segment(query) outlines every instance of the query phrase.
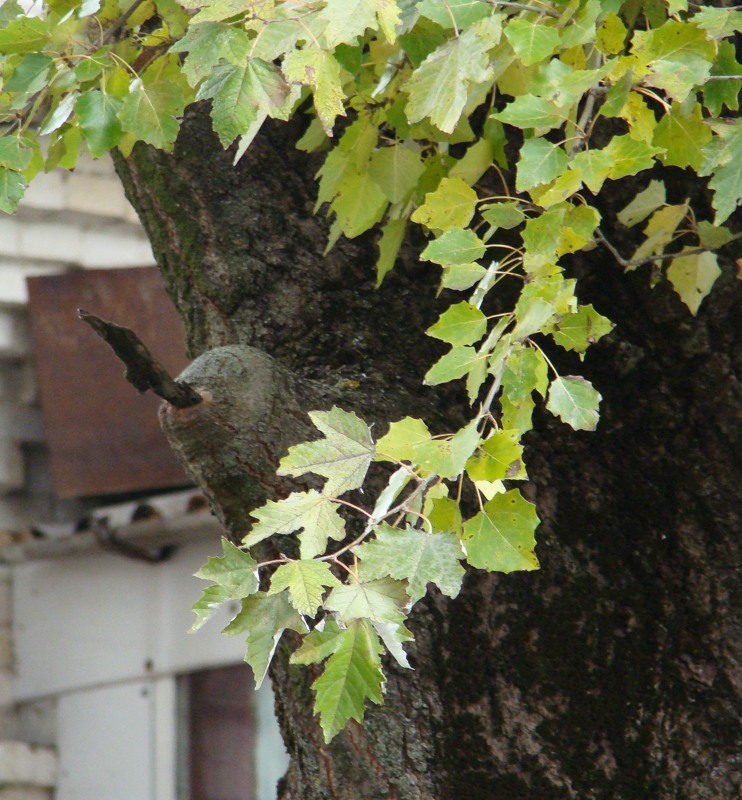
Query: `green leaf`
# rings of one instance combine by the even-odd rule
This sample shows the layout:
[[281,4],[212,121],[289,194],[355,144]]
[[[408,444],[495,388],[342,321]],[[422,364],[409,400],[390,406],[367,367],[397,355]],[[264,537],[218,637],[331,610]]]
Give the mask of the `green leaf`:
[[416,11],[423,16],[435,22],[445,29],[453,29],[454,23],[458,30],[463,30],[475,22],[491,14],[491,10],[486,3],[478,2],[478,0],[447,0],[443,2],[439,0],[424,0],[416,5]]
[[325,9],[320,13],[320,17],[329,21],[323,35],[328,46],[332,48],[341,43],[353,43],[362,36],[367,28],[374,29],[381,28],[388,41],[393,43],[396,37],[395,29],[400,19],[400,10],[394,0],[327,0]]
[[456,479],[463,471],[467,462],[479,443],[479,434],[477,428],[477,421],[474,420],[451,437],[432,440],[418,444],[415,449],[416,454],[415,461],[427,470],[445,479]]
[[419,444],[430,440],[431,436],[426,425],[422,420],[409,417],[405,417],[401,421],[391,423],[389,430],[376,444],[378,458],[382,460],[403,461],[413,461],[416,454],[415,448]]
[[487,51],[499,42],[500,28],[493,18],[488,17],[475,24],[458,37],[448,41],[430,54],[404,85],[410,97],[404,113],[411,124],[427,118],[444,133],[452,133],[465,107],[468,96],[468,90],[473,83],[482,83],[493,77],[488,62]]
[[227,600],[231,599],[228,591],[223,587],[217,584],[209,586],[204,589],[200,598],[193,606],[193,611],[196,615],[196,619],[188,632],[193,633],[200,629],[219,609]]
[[599,51],[605,55],[614,55],[623,51],[627,34],[627,29],[620,18],[616,13],[610,12],[605,18],[597,31],[597,35],[596,44]]
[[417,185],[425,169],[421,159],[419,153],[412,149],[401,145],[395,145],[390,147],[384,147],[378,150],[372,155],[368,165],[368,174],[386,196],[391,203],[398,203],[406,199]]
[[549,183],[563,173],[567,167],[567,156],[562,147],[547,140],[539,137],[525,141],[521,149],[517,167],[516,188],[520,193],[538,185]]
[[496,153],[496,145],[488,139],[484,138],[478,141],[468,148],[464,156],[455,163],[448,173],[448,177],[461,179],[469,186],[475,185],[491,166]]
[[604,150],[584,150],[576,155],[570,166],[579,173],[583,181],[593,194],[597,194],[601,189],[611,170],[613,161],[611,155]]
[[15,68],[12,75],[3,88],[8,93],[23,95],[31,95],[41,90],[48,82],[48,77],[54,62],[50,57],[42,53],[32,53],[25,56]]
[[710,249],[718,249],[729,243],[733,239],[733,235],[727,227],[721,226],[716,226],[709,222],[700,220],[697,224],[697,231],[700,242],[702,246]]
[[479,356],[473,347],[465,346],[453,348],[434,364],[426,374],[424,380],[425,385],[436,385],[460,378],[467,374],[473,367]]
[[473,344],[482,338],[487,328],[487,319],[481,311],[467,302],[463,301],[451,307],[444,312],[436,323],[426,331],[428,335],[456,346]]
[[306,665],[320,663],[333,653],[341,643],[341,637],[344,630],[339,627],[334,617],[324,617],[313,630],[304,637],[301,647],[290,655],[290,664]]
[[556,313],[555,307],[540,297],[534,297],[521,295],[515,310],[517,323],[513,333],[513,339],[522,340],[539,331],[552,320]]
[[25,170],[28,166],[31,160],[32,154],[32,150],[26,146],[21,138],[16,135],[11,134],[9,135],[0,135],[0,167],[4,167],[10,170],[21,171]]
[[329,411],[312,411],[309,415],[314,425],[324,435],[323,439],[296,445],[290,448],[288,455],[281,460],[277,474],[297,477],[311,472],[327,478],[324,490],[325,494],[335,496],[360,487],[363,483],[369,465],[375,454],[374,446],[368,426],[352,412],[346,412],[336,406]]
[[354,238],[368,230],[382,218],[388,205],[387,197],[373,180],[369,173],[365,172],[360,175],[350,175],[344,181],[337,196],[331,204],[331,211],[336,213],[338,222],[343,233],[348,238]]
[[718,39],[732,36],[736,32],[742,30],[742,12],[738,9],[706,7],[696,11],[692,18],[693,24],[706,31],[711,38]]
[[190,25],[184,37],[171,47],[172,52],[187,53],[182,70],[191,86],[195,86],[203,79],[211,75],[213,70],[220,61],[224,61],[235,66],[245,65],[251,50],[251,40],[247,32],[240,28],[222,22],[209,21]]
[[187,84],[176,61],[168,63],[161,59],[147,69],[143,74],[132,81],[127,95],[119,112],[119,117],[123,130],[131,133],[138,139],[165,151],[171,149],[179,129],[178,117],[182,115],[185,105],[185,90]]
[[686,246],[679,256],[672,260],[667,270],[667,276],[677,293],[693,315],[696,315],[702,301],[710,292],[715,282],[721,273],[716,254],[711,252],[682,254],[685,250],[694,250]]
[[224,146],[228,147],[239,136],[244,135],[258,118],[261,111],[274,117],[280,116],[289,94],[289,88],[279,70],[274,66],[255,58],[238,65],[220,61],[199,89],[197,99],[213,98],[211,113],[214,128]]
[[705,159],[702,149],[712,138],[712,131],[702,120],[702,111],[699,103],[694,103],[690,115],[677,103],[673,103],[670,112],[664,115],[655,129],[653,140],[653,144],[665,150],[660,159],[664,164],[683,168],[689,166],[697,172]]
[[512,349],[506,360],[502,380],[504,394],[510,401],[515,402],[531,396],[533,390],[545,397],[548,384],[548,367],[542,352],[522,345],[518,345]]
[[460,178],[444,178],[434,192],[426,194],[424,204],[417,209],[411,216],[412,221],[419,223],[434,231],[444,231],[454,228],[463,228],[467,226],[474,214],[477,201],[477,193]]
[[430,243],[421,254],[421,259],[428,260],[441,265],[447,265],[462,264],[475,261],[483,256],[486,251],[485,245],[474,232],[468,229],[452,228]]
[[[714,141],[706,148],[711,154],[716,153],[716,158],[711,157],[713,176],[709,182],[709,187],[715,192],[712,204],[716,211],[715,224],[720,225],[733,213],[742,200],[742,121],[737,119],[731,124],[720,123],[715,129],[719,136],[720,148],[712,147],[718,143]],[[701,174],[708,174],[705,163]]]
[[279,641],[284,631],[290,629],[303,634],[306,630],[306,626],[297,612],[291,605],[285,592],[274,594],[259,592],[242,601],[242,610],[224,630],[224,634],[235,636],[247,633],[245,661],[251,666],[256,684],[256,689],[260,687],[266,675]]
[[[720,116],[723,106],[733,111],[739,111],[739,95],[742,90],[742,65],[737,61],[735,47],[731,41],[721,41],[718,46],[717,58],[711,71],[711,77],[703,87],[704,97],[704,104],[713,116]],[[714,75],[733,76],[740,76],[740,81],[728,80],[713,80]],[[737,13],[742,17],[742,12]]]
[[[682,221],[686,218],[688,211],[688,204],[683,204],[666,206],[654,212],[644,230],[646,239],[633,254],[632,260],[639,261],[649,256],[662,253],[664,249],[672,240],[676,230]],[[637,267],[632,266],[626,268],[629,272]]]
[[626,207],[617,213],[617,217],[622,224],[628,227],[632,227],[643,220],[666,203],[665,184],[659,180],[652,180],[645,189],[640,192],[634,198]]
[[501,410],[501,422],[504,429],[511,429],[516,430],[521,434],[531,430],[533,426],[532,419],[532,415],[535,408],[535,403],[531,395],[529,395],[517,401],[512,401],[505,396],[501,396],[500,400]]
[[441,288],[446,288],[454,290],[464,290],[469,288],[480,281],[487,271],[480,264],[473,263],[467,264],[456,264],[444,267],[441,282]]
[[325,588],[341,586],[340,581],[330,572],[330,565],[326,562],[313,559],[308,559],[289,562],[280,566],[272,576],[269,594],[275,594],[288,589],[292,605],[302,614],[314,617],[322,601]]
[[393,269],[398,254],[404,239],[407,223],[407,218],[387,220],[382,229],[382,235],[379,241],[379,257],[376,266],[377,274],[376,285],[377,289],[381,284],[386,274]]
[[505,34],[513,49],[523,65],[528,66],[535,64],[547,58],[560,45],[559,31],[545,23],[544,17],[535,19],[526,19],[520,18],[511,20],[505,28]]
[[593,306],[589,304],[580,306],[577,312],[563,316],[556,325],[553,337],[557,344],[568,350],[573,350],[579,353],[584,353],[589,346],[612,331],[613,326],[609,320],[596,312]]
[[451,533],[429,533],[413,529],[399,530],[383,523],[377,530],[375,539],[360,546],[354,551],[361,560],[360,573],[365,581],[387,576],[408,582],[408,593],[413,604],[426,595],[428,582],[437,585],[443,594],[453,598],[458,595],[465,572],[459,562],[464,556],[458,537]]
[[501,111],[492,113],[491,117],[509,125],[523,129],[532,128],[543,130],[548,130],[559,127],[566,121],[566,114],[559,109],[553,102],[528,94],[517,97]]
[[307,492],[289,494],[287,498],[277,501],[269,501],[262,507],[249,513],[259,521],[253,525],[250,533],[242,540],[245,547],[251,547],[274,534],[285,535],[304,529],[300,536],[302,558],[307,559],[323,554],[326,550],[328,539],[343,540],[345,533],[345,523],[338,513],[338,505],[322,494],[311,490]]
[[328,744],[351,718],[361,723],[364,715],[364,703],[367,698],[378,705],[382,702],[381,685],[383,681],[380,658],[382,650],[378,637],[372,626],[365,619],[358,619],[351,624],[337,636],[337,647],[327,662],[324,672],[312,685],[316,694],[315,713],[319,713],[325,740]]
[[75,105],[75,112],[78,118],[81,132],[90,153],[95,158],[99,158],[118,144],[123,134],[122,126],[118,114],[122,106],[122,101],[98,89],[93,89],[80,95]]
[[563,378],[559,377],[552,380],[547,403],[547,408],[564,422],[570,425],[573,429],[590,431],[595,430],[599,418],[598,409],[601,396],[593,387],[590,382],[579,376],[570,376]]
[[236,599],[241,599],[258,591],[257,563],[251,556],[238,548],[225,538],[222,538],[223,556],[219,557],[210,557],[205,565],[194,575],[200,579],[212,581],[222,588],[227,598]]
[[507,573],[514,571],[539,569],[539,562],[534,552],[535,542],[534,533],[539,521],[534,505],[526,501],[517,489],[494,496],[475,517],[465,522],[463,542],[467,553],[467,561],[476,568]]
[[369,581],[344,584],[334,587],[325,602],[325,609],[338,613],[343,622],[349,624],[358,619],[366,619],[373,622],[391,623],[398,624],[404,622],[405,616],[401,609],[407,604],[409,599],[403,583],[387,578]]
[[506,201],[485,206],[482,210],[482,217],[495,229],[499,228],[510,229],[516,227],[525,220],[525,215],[518,202],[510,202]]
[[466,465],[467,474],[474,481],[522,480],[527,478],[523,460],[523,447],[519,442],[519,432],[514,430],[499,430],[494,433],[481,445],[476,454],[469,459]]
[[645,142],[635,140],[629,134],[621,136],[615,136],[604,150],[611,158],[612,164],[608,177],[615,180],[650,169],[654,162],[655,156],[660,154],[662,150]]
[[311,87],[314,93],[314,104],[323,128],[327,136],[332,136],[332,130],[336,116],[346,116],[343,104],[344,94],[340,77],[340,66],[333,54],[314,46],[299,50],[294,50],[287,55],[283,63],[283,71],[287,81],[299,83]]
[[11,21],[0,30],[0,53],[6,54],[27,53],[43,50],[50,37],[52,24],[50,19],[44,19],[37,17],[23,17]]

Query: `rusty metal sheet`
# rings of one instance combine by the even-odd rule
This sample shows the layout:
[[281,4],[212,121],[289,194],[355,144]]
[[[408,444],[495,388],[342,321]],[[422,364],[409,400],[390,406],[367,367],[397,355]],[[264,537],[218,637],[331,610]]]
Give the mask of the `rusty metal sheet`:
[[28,279],[31,328],[47,438],[50,446],[54,487],[60,498],[120,493],[184,485],[189,482],[170,449],[156,419],[159,400],[150,393],[141,396],[123,377],[123,366],[108,347],[77,315],[78,307],[135,330],[157,358],[175,376],[186,364],[183,328],[155,268],[91,270]]

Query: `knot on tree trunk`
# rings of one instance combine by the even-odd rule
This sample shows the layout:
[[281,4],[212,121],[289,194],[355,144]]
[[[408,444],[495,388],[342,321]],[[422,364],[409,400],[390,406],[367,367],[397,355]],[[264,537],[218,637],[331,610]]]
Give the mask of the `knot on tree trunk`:
[[328,408],[334,399],[332,392],[319,384],[299,379],[262,351],[245,345],[231,345],[207,351],[196,359],[176,380],[189,386],[203,399],[201,403],[181,409],[166,401],[161,405],[159,416],[162,429],[190,477],[205,493],[218,517],[231,537],[238,542],[246,533],[247,512],[263,503],[266,498],[286,496],[297,484],[275,474],[279,461],[291,445],[317,434],[307,415],[307,410]]

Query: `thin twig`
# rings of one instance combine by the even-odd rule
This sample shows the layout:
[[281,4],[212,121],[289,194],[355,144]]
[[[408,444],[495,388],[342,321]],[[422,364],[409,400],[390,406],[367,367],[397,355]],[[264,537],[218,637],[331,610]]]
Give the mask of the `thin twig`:
[[102,45],[104,45],[113,39],[133,14],[146,0],[135,0],[132,4],[106,31],[102,39]]

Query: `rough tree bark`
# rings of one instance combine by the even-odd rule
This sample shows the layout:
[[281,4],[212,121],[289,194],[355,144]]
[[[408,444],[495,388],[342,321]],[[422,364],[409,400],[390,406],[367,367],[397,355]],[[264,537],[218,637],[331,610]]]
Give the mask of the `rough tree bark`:
[[[386,706],[369,710],[364,728],[354,724],[326,747],[311,712],[313,671],[288,666],[289,638],[272,667],[278,715],[292,763],[279,791],[283,800],[371,799],[420,800],[598,799],[719,800],[740,796],[741,782],[738,741],[740,627],[733,615],[739,553],[735,535],[735,436],[739,430],[734,279],[729,268],[694,320],[665,283],[651,290],[645,270],[625,275],[604,251],[596,250],[573,259],[580,297],[617,323],[615,333],[594,347],[583,366],[563,354],[559,363],[568,373],[582,369],[604,395],[603,416],[596,434],[576,433],[543,414],[527,438],[531,493],[543,522],[537,534],[542,571],[504,576],[471,572],[454,602],[437,594],[418,605],[410,623],[417,639],[411,650],[412,673],[389,664]],[[293,149],[298,123],[267,127],[236,168],[210,132],[206,109],[190,110],[173,156],[138,145],[129,159],[118,159],[118,172],[148,231],[172,297],[186,324],[191,355],[234,343],[261,349],[308,387],[317,380],[330,395],[374,420],[423,413],[443,430],[459,422],[467,408],[456,390],[424,391],[420,379],[439,349],[420,332],[436,318],[436,268],[417,261],[414,242],[379,291],[374,290],[372,237],[341,243],[325,258],[326,225],[312,214],[315,162]],[[283,391],[270,407],[279,439],[266,437],[230,479],[231,490],[246,497],[284,493],[287,487],[265,478],[288,440],[305,437],[305,423]],[[670,171],[677,198],[706,199],[683,172]],[[219,389],[228,396],[256,390],[242,370],[240,380]],[[248,508],[236,504],[229,513],[233,535],[245,527]],[[637,187],[620,187],[608,200],[615,212]],[[626,252],[631,246],[617,231],[607,231]]]

